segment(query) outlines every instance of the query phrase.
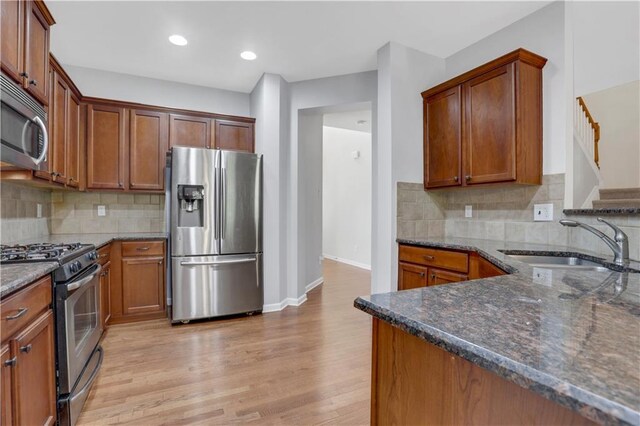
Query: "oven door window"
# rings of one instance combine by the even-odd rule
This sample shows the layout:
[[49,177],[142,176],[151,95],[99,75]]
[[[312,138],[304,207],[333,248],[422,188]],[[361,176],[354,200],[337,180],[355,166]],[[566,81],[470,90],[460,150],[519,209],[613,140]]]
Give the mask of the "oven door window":
[[4,146],[33,158],[38,158],[40,151],[40,129],[36,123],[18,112],[3,102],[1,113],[1,141]]
[[77,355],[80,351],[81,352],[87,341],[93,334],[96,330],[98,323],[98,316],[96,287],[90,285],[74,305],[73,314],[75,351]]

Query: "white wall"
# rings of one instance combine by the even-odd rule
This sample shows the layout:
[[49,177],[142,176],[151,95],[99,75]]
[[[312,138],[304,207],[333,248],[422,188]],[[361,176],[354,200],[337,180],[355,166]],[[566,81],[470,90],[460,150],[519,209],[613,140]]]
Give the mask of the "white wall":
[[441,59],[396,43],[391,42],[378,50],[378,106],[377,123],[378,135],[377,152],[374,144],[373,161],[372,268],[372,289],[374,293],[388,292],[397,288],[397,250],[395,241],[397,233],[396,182],[401,181],[421,182],[423,171],[422,159],[423,139],[422,99],[420,93],[444,79],[445,61]]
[[574,72],[575,96],[580,96],[616,86],[633,81],[638,80],[640,73],[640,3],[636,1],[624,2],[596,2],[578,1],[573,3]]
[[67,65],[63,66],[83,95],[87,96],[141,103],[150,105],[241,116],[250,116],[250,94],[155,79]]
[[280,309],[287,293],[286,278],[286,189],[286,175],[287,159],[285,149],[288,139],[288,106],[287,83],[278,75],[264,74],[251,94],[251,113],[256,119],[256,152],[263,154],[263,221],[264,299],[265,311]]
[[594,118],[600,124],[601,134],[599,146],[600,164],[600,172],[602,176],[603,188],[640,188],[640,81],[633,82],[600,91],[584,96],[585,102]]
[[566,141],[566,105],[564,51],[564,3],[555,2],[464,49],[446,59],[446,80],[521,47],[538,54],[548,59],[543,71],[543,174],[565,173],[567,144],[573,141]]
[[[370,268],[371,260],[371,134],[367,132],[325,126],[323,127],[322,146],[322,249],[324,257],[335,258],[360,266]],[[356,150],[361,155],[356,159],[352,155]]]
[[[305,186],[308,170],[314,167],[310,162],[320,163],[321,157],[315,158],[304,150],[310,145],[303,143],[300,139],[298,120],[301,112],[307,114],[324,113],[323,108],[344,105],[369,103],[372,110],[372,116],[376,117],[377,75],[375,71],[298,82],[290,84],[290,129],[289,160],[288,239],[287,253],[288,257],[288,298],[300,298],[305,292],[305,287],[320,278],[319,271],[314,265],[319,265],[318,260],[322,253],[321,246],[321,233],[309,236],[304,228],[307,218],[322,210],[322,202],[319,196],[314,197],[305,204],[300,201],[314,190]],[[376,131],[372,135],[374,150],[376,143]],[[321,133],[321,121],[318,129]],[[309,111],[315,107],[316,111]]]

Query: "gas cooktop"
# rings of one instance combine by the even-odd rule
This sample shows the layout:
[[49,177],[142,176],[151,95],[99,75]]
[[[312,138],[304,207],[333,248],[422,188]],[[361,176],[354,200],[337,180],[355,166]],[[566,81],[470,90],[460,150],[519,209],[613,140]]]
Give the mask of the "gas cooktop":
[[0,263],[25,263],[43,261],[56,261],[61,264],[70,258],[74,258],[85,253],[93,250],[94,246],[90,244],[72,243],[67,244],[63,243],[37,243],[33,244],[0,245]]

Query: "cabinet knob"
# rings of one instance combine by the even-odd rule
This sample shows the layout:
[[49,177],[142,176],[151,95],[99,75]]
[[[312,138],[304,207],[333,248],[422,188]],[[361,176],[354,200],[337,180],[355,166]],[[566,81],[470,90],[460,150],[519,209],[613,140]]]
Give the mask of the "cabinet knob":
[[436,277],[435,273],[434,275],[433,273],[431,276],[432,279],[435,279]]
[[459,181],[459,177],[458,176],[454,176],[454,181],[457,182]]
[[15,366],[17,363],[17,357],[14,356],[14,357],[10,359],[5,361],[4,364],[5,366],[9,366],[10,367]]
[[37,80],[30,80],[29,83],[30,85],[37,86]]
[[29,77],[27,73],[25,72],[20,73],[20,76],[23,77],[27,78]]
[[28,353],[30,352],[32,348],[32,344],[30,344],[20,347],[20,351],[24,353]]
[[424,271],[423,273],[422,271],[420,274],[420,277],[424,277],[425,275]]
[[466,181],[469,181],[473,178],[469,175],[466,175],[465,177]]
[[118,186],[122,188],[123,187],[123,183],[121,181],[120,183],[119,181]]
[[424,255],[424,257],[423,255],[424,259],[429,260],[433,260],[435,259],[434,256],[428,255]]

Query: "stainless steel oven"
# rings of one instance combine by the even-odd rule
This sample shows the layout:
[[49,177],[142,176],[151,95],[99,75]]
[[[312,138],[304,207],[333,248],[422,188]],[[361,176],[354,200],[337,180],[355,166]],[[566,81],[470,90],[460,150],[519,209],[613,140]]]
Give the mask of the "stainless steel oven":
[[97,375],[102,363],[102,350],[98,345],[103,329],[100,312],[99,277],[102,267],[97,263],[89,267],[85,272],[65,283],[56,283],[55,287],[56,297],[56,319],[58,376],[58,396],[59,424],[75,424],[84,404],[91,386]]
[[6,76],[0,74],[1,92],[0,100],[1,106],[0,120],[1,128],[0,160],[18,167],[36,170],[47,170],[48,139],[47,126],[47,116],[43,107]]

